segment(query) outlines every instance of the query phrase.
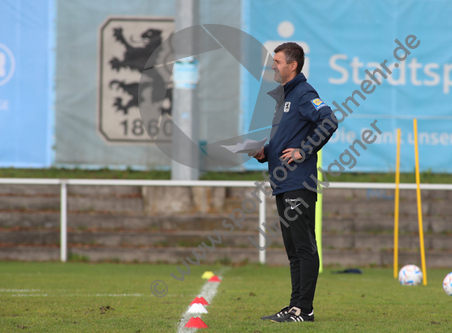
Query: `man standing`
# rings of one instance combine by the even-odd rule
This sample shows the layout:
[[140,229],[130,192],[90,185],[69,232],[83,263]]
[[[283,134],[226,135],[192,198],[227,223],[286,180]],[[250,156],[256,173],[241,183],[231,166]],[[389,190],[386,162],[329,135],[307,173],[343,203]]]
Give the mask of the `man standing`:
[[276,107],[269,144],[252,154],[261,163],[268,162],[269,174],[281,224],[283,240],[290,264],[292,291],[289,305],[274,314],[260,319],[282,322],[314,321],[313,301],[319,270],[319,261],[315,233],[315,212],[317,181],[317,153],[326,143],[337,128],[338,122],[328,105],[320,99],[315,89],[309,84],[301,71],[304,63],[304,51],[298,44],[289,42],[276,47],[272,68],[275,72],[274,80],[281,84],[268,94],[276,100]]

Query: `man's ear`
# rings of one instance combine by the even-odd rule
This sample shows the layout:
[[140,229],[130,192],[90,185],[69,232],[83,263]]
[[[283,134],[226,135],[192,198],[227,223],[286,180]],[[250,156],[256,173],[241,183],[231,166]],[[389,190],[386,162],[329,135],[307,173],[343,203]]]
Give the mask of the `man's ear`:
[[296,71],[297,67],[298,67],[298,63],[295,61],[293,61],[290,65],[291,71]]

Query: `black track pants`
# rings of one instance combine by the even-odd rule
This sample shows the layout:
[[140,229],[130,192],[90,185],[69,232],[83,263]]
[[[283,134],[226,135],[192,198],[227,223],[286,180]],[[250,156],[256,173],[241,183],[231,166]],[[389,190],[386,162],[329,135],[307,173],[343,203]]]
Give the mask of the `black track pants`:
[[303,312],[310,313],[313,307],[313,302],[319,269],[319,260],[315,235],[315,206],[317,197],[317,193],[305,189],[295,190],[276,195],[276,203],[279,215],[290,227],[286,227],[285,222],[281,222],[281,227],[284,244],[290,264],[292,290],[290,306],[296,306],[302,309]]

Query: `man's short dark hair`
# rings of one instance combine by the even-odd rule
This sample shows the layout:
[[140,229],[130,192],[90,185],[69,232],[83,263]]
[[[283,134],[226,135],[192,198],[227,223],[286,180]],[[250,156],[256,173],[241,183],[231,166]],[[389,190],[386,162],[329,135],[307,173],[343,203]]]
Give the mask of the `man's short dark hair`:
[[298,65],[296,71],[297,74],[299,74],[303,68],[305,57],[303,48],[298,44],[293,42],[287,42],[280,45],[274,49],[275,54],[276,53],[282,51],[284,52],[286,62],[289,64],[294,61],[296,61]]

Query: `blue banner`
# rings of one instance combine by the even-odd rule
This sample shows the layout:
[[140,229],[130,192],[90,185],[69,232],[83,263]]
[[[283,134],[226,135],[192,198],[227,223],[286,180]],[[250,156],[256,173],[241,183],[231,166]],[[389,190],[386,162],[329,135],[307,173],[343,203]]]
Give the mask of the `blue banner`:
[[52,53],[53,41],[53,9],[51,0],[1,0],[0,6],[0,167],[41,167],[50,166],[51,160],[53,126],[51,81],[53,77]]
[[[324,1],[320,2],[310,1],[244,0],[242,9],[244,30],[260,41],[271,52],[279,44],[289,41],[298,42],[305,50],[306,60],[303,72],[324,101],[334,109],[333,102],[340,106],[347,115],[330,141],[324,148],[324,168],[339,158],[358,139],[362,140],[363,131],[371,128],[373,121],[382,134],[374,130],[377,138],[371,143],[355,147],[356,166],[344,165],[345,171],[364,172],[387,172],[395,170],[396,150],[396,128],[402,128],[401,170],[407,172],[414,171],[414,151],[413,118],[417,118],[421,171],[452,172],[452,50],[448,45],[452,45],[452,2],[445,0],[432,2],[419,0],[375,1],[366,0]],[[251,75],[243,74],[242,100],[244,133],[257,126],[252,121],[255,102],[260,91],[268,91],[274,88],[273,71],[267,66],[261,83],[252,80]],[[250,169],[261,168],[254,160],[244,164]]]

